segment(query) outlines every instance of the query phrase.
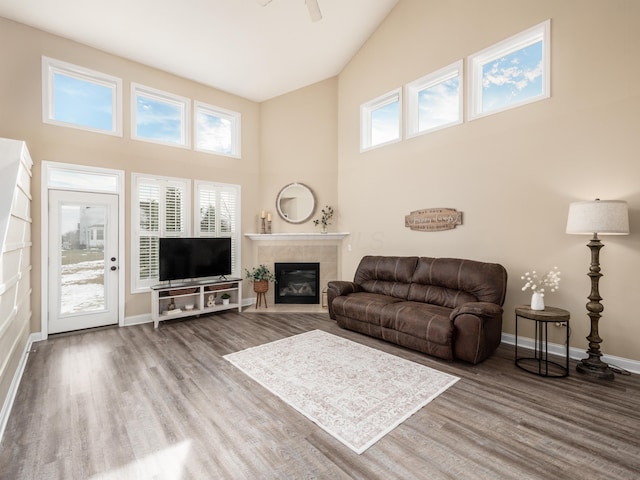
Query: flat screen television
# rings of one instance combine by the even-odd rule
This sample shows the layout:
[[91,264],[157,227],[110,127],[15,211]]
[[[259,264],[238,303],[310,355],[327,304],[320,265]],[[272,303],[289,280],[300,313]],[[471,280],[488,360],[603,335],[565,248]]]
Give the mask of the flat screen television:
[[228,275],[232,273],[231,258],[231,238],[213,238],[209,237],[191,238],[170,238],[160,238],[159,247],[159,281],[193,279]]

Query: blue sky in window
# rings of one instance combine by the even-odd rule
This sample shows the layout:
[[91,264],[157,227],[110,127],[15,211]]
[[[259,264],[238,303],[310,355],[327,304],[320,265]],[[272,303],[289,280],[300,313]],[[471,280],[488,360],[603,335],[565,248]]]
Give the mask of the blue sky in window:
[[542,94],[543,89],[542,52],[542,40],[531,45],[487,63],[482,66],[482,111],[486,112],[502,108],[515,103],[519,103]]
[[395,101],[372,111],[371,114],[371,146],[377,145],[400,138],[399,123],[399,101]]
[[53,89],[54,101],[53,118],[59,121],[92,128],[109,131],[113,131],[113,90],[109,87],[97,84],[61,74],[56,72],[53,76]]
[[138,137],[170,143],[182,144],[182,110],[180,106],[138,94],[136,100],[136,134]]
[[231,131],[232,123],[229,119],[220,117],[213,114],[209,114],[199,111],[196,116],[196,130],[197,128],[196,138],[197,148],[227,154],[231,154],[231,147],[232,133]]
[[420,91],[418,95],[419,118],[418,119],[418,131],[423,131],[458,121],[460,113],[459,106],[459,77],[457,76]]

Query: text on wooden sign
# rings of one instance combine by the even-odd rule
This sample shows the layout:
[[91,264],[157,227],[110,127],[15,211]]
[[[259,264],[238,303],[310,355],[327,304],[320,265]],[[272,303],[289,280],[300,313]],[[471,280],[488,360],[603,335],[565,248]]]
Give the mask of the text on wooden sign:
[[412,230],[421,231],[439,231],[453,229],[458,225],[462,225],[462,213],[454,209],[444,208],[432,208],[413,211],[405,217],[405,226]]

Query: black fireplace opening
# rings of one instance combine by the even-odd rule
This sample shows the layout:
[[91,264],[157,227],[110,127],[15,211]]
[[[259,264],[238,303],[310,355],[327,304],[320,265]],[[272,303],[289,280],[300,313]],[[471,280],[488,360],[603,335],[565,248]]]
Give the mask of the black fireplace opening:
[[276,278],[275,291],[275,304],[320,304],[320,267],[319,263],[275,263],[275,274]]

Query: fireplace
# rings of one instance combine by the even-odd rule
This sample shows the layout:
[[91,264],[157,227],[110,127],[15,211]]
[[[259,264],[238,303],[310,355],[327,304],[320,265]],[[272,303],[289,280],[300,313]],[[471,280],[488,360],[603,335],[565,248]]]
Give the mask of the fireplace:
[[276,304],[320,304],[320,263],[275,263],[275,271],[276,279],[274,300]]

